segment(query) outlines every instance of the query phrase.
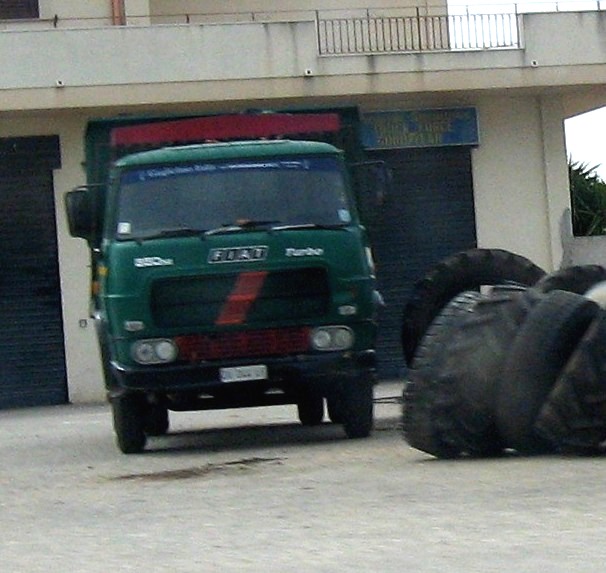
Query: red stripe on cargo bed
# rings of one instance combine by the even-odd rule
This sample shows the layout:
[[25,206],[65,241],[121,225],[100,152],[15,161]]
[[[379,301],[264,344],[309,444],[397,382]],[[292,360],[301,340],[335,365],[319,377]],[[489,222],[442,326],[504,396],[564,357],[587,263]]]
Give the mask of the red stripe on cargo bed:
[[257,298],[268,273],[264,271],[246,272],[240,274],[233,289],[222,308],[218,318],[215,323],[218,325],[225,325],[242,324],[245,320],[251,306]]
[[311,133],[334,132],[340,130],[340,116],[335,113],[319,113],[315,114],[236,114],[204,117],[148,123],[114,128],[111,132],[111,143],[112,147],[134,145],[163,145],[210,140],[249,139]]

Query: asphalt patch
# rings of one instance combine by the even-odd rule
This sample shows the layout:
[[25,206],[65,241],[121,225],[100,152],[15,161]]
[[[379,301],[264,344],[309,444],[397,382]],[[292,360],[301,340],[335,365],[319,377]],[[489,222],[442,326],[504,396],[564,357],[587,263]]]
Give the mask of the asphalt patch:
[[199,467],[186,468],[156,472],[123,475],[112,478],[109,481],[167,481],[191,479],[203,477],[216,473],[236,473],[246,471],[253,467],[263,464],[281,464],[285,458],[268,458],[254,457],[215,464],[209,463]]

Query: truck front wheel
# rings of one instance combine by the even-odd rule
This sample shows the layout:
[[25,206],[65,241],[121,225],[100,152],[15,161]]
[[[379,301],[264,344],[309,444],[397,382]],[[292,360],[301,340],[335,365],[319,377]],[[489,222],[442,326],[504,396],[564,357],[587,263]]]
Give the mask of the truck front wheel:
[[118,447],[125,454],[139,453],[144,449],[146,441],[145,426],[145,401],[143,396],[128,393],[119,396],[115,396],[111,398],[110,402],[112,410],[114,430]]
[[340,413],[342,416],[343,427],[348,438],[355,439],[368,437],[372,431],[373,423],[373,411],[374,405],[373,380],[372,376],[366,374],[344,385],[342,396],[342,410]]

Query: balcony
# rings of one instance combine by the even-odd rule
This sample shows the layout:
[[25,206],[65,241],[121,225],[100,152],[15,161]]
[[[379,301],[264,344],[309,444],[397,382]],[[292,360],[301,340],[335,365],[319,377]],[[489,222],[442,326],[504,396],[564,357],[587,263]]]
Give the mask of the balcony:
[[0,35],[0,61],[3,71],[0,81],[1,110],[87,108],[123,105],[186,104],[202,102],[220,105],[249,105],[251,101],[303,101],[309,99],[410,93],[491,89],[561,87],[602,83],[606,76],[605,7],[599,2],[590,2],[588,10],[523,13],[512,6],[502,12],[433,14],[419,11],[314,11],[211,15],[173,15],[130,17],[126,25],[115,26],[103,18],[69,20],[60,18],[5,23]]

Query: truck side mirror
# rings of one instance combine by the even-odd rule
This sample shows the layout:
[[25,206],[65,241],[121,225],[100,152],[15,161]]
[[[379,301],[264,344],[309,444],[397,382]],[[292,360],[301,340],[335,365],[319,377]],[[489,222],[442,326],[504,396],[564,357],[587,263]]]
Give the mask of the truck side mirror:
[[390,170],[384,161],[368,161],[357,163],[351,165],[354,184],[358,204],[363,218],[373,220],[377,218],[389,195],[391,190],[392,175]]
[[83,187],[79,187],[65,194],[65,205],[70,235],[76,237],[86,239],[89,243],[93,241],[95,233],[95,214],[93,193],[90,188]]
[[387,199],[391,194],[391,189],[393,177],[391,169],[383,161],[379,161],[370,166],[374,183],[374,194],[376,205],[380,207],[384,205]]

